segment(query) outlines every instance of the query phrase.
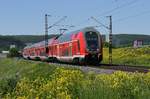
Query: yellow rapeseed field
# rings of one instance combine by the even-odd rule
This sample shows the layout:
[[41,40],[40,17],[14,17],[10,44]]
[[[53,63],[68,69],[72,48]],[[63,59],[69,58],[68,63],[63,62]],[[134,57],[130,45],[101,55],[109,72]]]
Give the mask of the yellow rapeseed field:
[[[123,64],[130,65],[134,65],[141,66],[139,65],[146,66],[150,66],[150,47],[135,48],[129,47],[125,47],[127,48],[115,48],[111,51],[113,51],[112,54],[113,63],[116,64]],[[108,48],[104,48],[103,51],[104,52],[103,57],[103,61],[101,62],[105,63],[109,63],[109,57]]]
[[150,73],[145,74],[139,73],[127,73],[119,71],[114,73],[115,74],[99,74],[97,75],[93,73],[85,74],[80,71],[81,70],[76,70],[61,68],[56,68],[54,74],[48,76],[52,79],[51,80],[46,78],[41,77],[37,77],[37,78],[33,80],[25,77],[20,80],[17,84],[15,89],[11,92],[6,94],[5,97],[6,98],[28,99],[78,99],[148,99],[149,96],[150,98]]

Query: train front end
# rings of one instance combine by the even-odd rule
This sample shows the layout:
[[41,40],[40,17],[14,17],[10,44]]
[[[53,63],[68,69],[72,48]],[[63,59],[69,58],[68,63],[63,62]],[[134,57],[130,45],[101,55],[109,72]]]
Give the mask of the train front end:
[[85,51],[86,53],[85,58],[85,62],[91,64],[97,64],[101,62],[103,57],[102,51],[103,53],[102,48],[102,38],[99,32],[95,30],[91,31],[86,31],[84,34],[85,41],[86,47]]

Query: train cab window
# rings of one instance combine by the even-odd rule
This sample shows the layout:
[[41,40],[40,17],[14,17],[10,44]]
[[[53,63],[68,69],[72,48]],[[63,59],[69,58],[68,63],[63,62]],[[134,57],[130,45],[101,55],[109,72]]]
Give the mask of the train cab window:
[[99,47],[98,42],[98,34],[95,32],[86,32],[85,35],[87,48],[90,50],[95,50]]

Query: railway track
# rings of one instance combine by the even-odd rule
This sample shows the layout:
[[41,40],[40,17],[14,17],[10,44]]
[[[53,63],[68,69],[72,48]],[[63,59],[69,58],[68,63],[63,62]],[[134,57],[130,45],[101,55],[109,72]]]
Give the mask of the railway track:
[[86,73],[91,72],[93,72],[97,74],[111,74],[117,70],[110,69],[106,69],[100,68],[96,66],[92,66],[82,65],[76,65],[72,64],[60,63],[62,64],[58,63],[50,63],[48,64],[54,65],[58,67],[72,68],[80,69],[82,71]]
[[[92,65],[81,65],[83,66],[79,65],[68,64],[64,63],[62,64],[58,63],[60,64],[56,63],[53,63],[53,64],[61,66],[68,67],[78,68],[82,70],[83,71],[87,72],[92,71],[98,73],[113,73],[114,71],[118,71],[119,69],[119,71],[134,72],[146,73],[150,71],[150,67],[146,66],[138,66],[128,65],[114,64],[100,64],[96,66]],[[50,62],[49,64],[51,64]]]
[[136,72],[145,73],[150,72],[150,66],[139,66],[129,65],[115,64],[100,64],[96,66],[92,65],[77,65],[65,63],[58,63],[52,62],[48,62],[48,64],[49,64],[61,67],[66,67],[71,68],[69,67],[76,68],[77,68],[85,72],[93,71],[94,72],[99,74],[100,73],[105,73],[109,74],[119,70],[120,71],[132,72]]
[[150,71],[150,67],[146,66],[139,66],[129,65],[115,64],[100,64],[100,68],[109,69],[118,70],[130,72],[139,72],[146,73]]

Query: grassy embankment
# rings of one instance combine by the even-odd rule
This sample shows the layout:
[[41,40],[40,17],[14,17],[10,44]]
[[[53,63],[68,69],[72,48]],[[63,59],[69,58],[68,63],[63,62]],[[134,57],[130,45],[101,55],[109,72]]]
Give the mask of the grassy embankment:
[[110,74],[100,74],[98,75],[91,73],[86,74],[77,69],[61,68],[57,68],[57,67],[53,65],[49,65],[45,63],[35,62],[23,60],[9,59],[2,59],[4,60],[0,60],[0,98],[17,99],[15,98],[22,99],[56,99],[90,99],[148,99],[150,96],[150,73],[146,74],[136,73],[130,74],[132,73],[117,72],[113,74],[109,75]]
[[[135,65],[150,66],[150,47],[136,48],[131,48],[127,47],[129,48],[119,48],[113,49],[113,55],[112,53],[113,57],[113,63],[116,64],[120,64]],[[109,63],[108,58],[108,54],[109,56],[108,52],[108,48],[104,48],[104,58],[102,63]]]

